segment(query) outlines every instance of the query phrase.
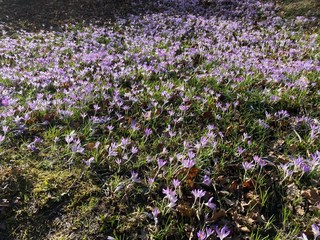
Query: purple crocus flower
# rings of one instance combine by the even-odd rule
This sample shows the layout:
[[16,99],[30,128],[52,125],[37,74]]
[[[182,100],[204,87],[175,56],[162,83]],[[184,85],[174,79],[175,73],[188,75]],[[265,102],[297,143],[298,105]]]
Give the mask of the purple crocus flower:
[[305,240],[309,240],[305,233],[302,233],[302,236],[298,237],[298,239]]
[[144,131],[145,136],[147,137],[151,135],[152,133],[152,129],[148,128],[147,127]]
[[131,178],[130,178],[133,182],[138,183],[142,182],[141,181],[139,177],[138,179],[138,173],[134,172],[136,171],[131,171]]
[[172,182],[175,189],[179,187],[181,182],[177,179],[174,179]]
[[155,180],[155,178],[148,178],[148,180],[147,181],[149,186],[152,186],[154,184]]
[[179,108],[181,111],[187,111],[189,107],[189,106],[184,105],[180,105]]
[[267,162],[260,157],[258,156],[254,156],[253,159],[260,167],[263,167],[267,165]]
[[2,126],[2,129],[4,133],[5,136],[7,132],[8,132],[9,128],[8,126],[7,126]]
[[5,140],[5,136],[1,135],[0,136],[0,144]]
[[314,237],[314,240],[315,240],[319,237],[317,236],[320,236],[320,232],[319,228],[320,224],[319,225],[315,224],[312,224],[311,226]]
[[201,189],[194,189],[196,190],[192,190],[192,194],[194,195],[195,199],[195,200],[199,198],[200,199],[204,196],[205,196],[206,193],[207,192]]
[[3,98],[1,101],[1,105],[7,107],[9,104],[9,98],[7,97]]
[[158,223],[158,219],[157,216],[158,216],[160,212],[158,208],[154,208],[152,211],[153,219],[154,217],[155,225],[159,224]]
[[311,166],[310,165],[306,163],[302,163],[300,166],[301,170],[305,173],[312,171],[311,170]]
[[138,148],[134,146],[131,148],[131,153],[134,154],[138,153]]
[[210,236],[214,233],[214,230],[212,228],[208,227],[206,227],[206,232],[207,238]]
[[83,162],[90,168],[91,167],[91,163],[94,161],[94,157],[92,157],[87,160],[82,159]]
[[215,204],[212,202],[213,198],[214,197],[212,197],[208,200],[209,201],[204,204],[212,210],[215,210],[216,208],[216,204]]
[[207,175],[206,174],[203,178],[203,179],[202,183],[206,185],[207,186],[209,186],[212,182],[211,178]]
[[173,208],[175,206],[178,199],[177,200],[176,191],[174,190],[172,190],[167,187],[166,189],[163,189],[163,193],[167,196],[164,197],[167,198],[169,201],[168,207]]
[[225,239],[230,233],[230,231],[226,225],[220,230],[217,226],[216,229],[217,237],[221,240]]
[[121,140],[121,144],[124,148],[128,145],[130,144],[130,140],[127,138],[122,138]]
[[65,137],[65,142],[66,140],[67,144],[70,144],[73,140],[74,142],[74,136],[70,135],[68,135]]
[[237,150],[237,152],[239,156],[242,155],[243,152],[245,152],[245,149],[241,147],[238,147]]
[[202,230],[200,230],[197,232],[197,236],[199,240],[205,240],[207,237],[206,233]]
[[188,159],[186,159],[182,161],[182,166],[186,168],[190,168],[194,166],[195,165],[195,161]]
[[167,161],[166,161],[162,159],[158,159],[158,161],[157,161],[159,169],[163,167],[165,164],[166,166]]
[[77,153],[83,153],[85,149],[83,147],[82,148],[80,144],[74,143],[76,144],[72,144],[71,148],[72,152]]
[[251,162],[243,162],[242,165],[245,171],[252,169],[254,166],[255,165]]

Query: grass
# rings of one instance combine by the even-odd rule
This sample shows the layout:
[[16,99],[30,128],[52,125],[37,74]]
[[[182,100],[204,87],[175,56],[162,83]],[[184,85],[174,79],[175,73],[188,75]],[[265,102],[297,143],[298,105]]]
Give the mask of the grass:
[[306,16],[309,17],[315,17],[319,18],[320,14],[320,7],[319,2],[315,0],[302,1],[300,0],[290,1],[284,0],[286,1],[281,1],[280,4],[282,4],[284,13],[285,13],[286,17]]
[[[309,239],[316,239],[319,231],[320,205],[319,163],[320,159],[319,36],[313,18],[295,18],[290,11],[293,3],[282,2],[287,18],[282,18],[272,2],[241,1],[220,1],[213,3],[186,1],[183,5],[173,1],[153,3],[156,11],[137,16],[128,16],[128,20],[118,19],[104,26],[69,25],[61,32],[18,32],[14,35],[3,33],[0,41],[0,239],[274,239],[296,239],[304,236]],[[298,16],[306,14],[306,10],[296,9]]]

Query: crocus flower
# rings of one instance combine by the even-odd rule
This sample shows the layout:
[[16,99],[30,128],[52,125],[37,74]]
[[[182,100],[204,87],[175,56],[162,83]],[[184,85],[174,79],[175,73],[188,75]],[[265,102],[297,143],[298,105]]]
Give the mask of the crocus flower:
[[246,171],[253,168],[254,166],[255,165],[251,162],[243,162],[242,165],[245,171]]
[[154,208],[152,211],[153,219],[154,217],[155,225],[159,224],[158,223],[158,219],[157,216],[158,216],[160,212],[158,208]]
[[206,227],[206,232],[207,238],[210,236],[214,233],[214,230],[212,228],[208,227]]
[[203,178],[203,179],[202,183],[206,185],[207,186],[209,186],[212,182],[211,178],[207,175],[206,174]]
[[253,159],[260,167],[263,167],[267,165],[267,162],[260,157],[258,156],[254,156]]
[[186,168],[190,168],[194,166],[195,165],[195,161],[188,159],[186,159],[182,161],[182,166]]
[[1,135],[0,136],[0,144],[5,140],[5,136]]
[[217,237],[221,240],[225,239],[230,233],[230,231],[226,225],[220,230],[217,226],[216,229]]
[[134,172],[136,171],[131,171],[131,179],[133,182],[140,183],[141,181],[139,177],[138,179],[138,173]]
[[216,208],[216,204],[215,204],[212,202],[213,198],[214,197],[212,197],[208,200],[209,201],[204,204],[212,210],[215,210]]
[[196,190],[192,190],[192,194],[194,195],[195,199],[195,200],[199,198],[200,199],[204,196],[205,196],[206,193],[207,192],[201,189],[194,189]]
[[168,162],[162,159],[158,159],[158,161],[157,161],[159,169],[163,167],[163,166]]
[[320,234],[319,225],[315,224],[312,224],[311,226],[314,237],[314,240],[316,240]]
[[145,136],[147,137],[151,135],[152,133],[152,129],[148,128],[147,127],[144,131]]
[[91,167],[91,163],[94,161],[94,157],[92,157],[87,160],[82,159],[83,162],[90,168]]
[[8,126],[7,126],[2,126],[2,129],[4,133],[5,136],[7,132],[8,132],[9,128]]
[[131,148],[131,153],[134,154],[138,153],[138,148],[134,146]]
[[197,233],[197,236],[199,240],[205,240],[207,238],[206,234],[203,230],[199,230]]
[[172,182],[174,186],[175,189],[179,187],[181,182],[177,179],[174,179]]
[[169,201],[168,207],[173,208],[176,204],[177,200],[178,200],[176,196],[176,191],[174,190],[172,190],[167,187],[166,189],[163,189],[163,193],[166,194],[165,199],[166,197]]
[[298,237],[298,239],[305,240],[309,240],[305,233],[302,233],[302,236]]

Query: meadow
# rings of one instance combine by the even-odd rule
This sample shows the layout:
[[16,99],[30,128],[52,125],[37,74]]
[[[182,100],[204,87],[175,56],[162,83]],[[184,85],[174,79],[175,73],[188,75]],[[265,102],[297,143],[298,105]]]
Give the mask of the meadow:
[[317,16],[295,16],[285,17],[280,6],[274,2],[250,0],[221,0],[209,1],[187,0],[157,0],[142,14],[134,14],[103,24],[68,24],[61,27],[61,31],[49,30],[7,32],[4,23],[0,23],[0,240],[79,239],[209,239],[249,239],[256,240],[279,239],[320,239],[320,51],[319,20]]

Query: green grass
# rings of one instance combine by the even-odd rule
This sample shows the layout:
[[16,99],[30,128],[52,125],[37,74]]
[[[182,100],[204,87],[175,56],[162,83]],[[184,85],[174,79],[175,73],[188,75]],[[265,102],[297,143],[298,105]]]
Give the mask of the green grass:
[[[319,199],[319,165],[305,174],[298,166],[289,165],[291,176],[281,164],[291,163],[301,156],[309,160],[312,154],[319,150],[320,137],[311,137],[310,122],[315,123],[320,119],[319,90],[319,73],[313,70],[287,77],[294,83],[303,77],[301,81],[308,81],[308,88],[286,87],[283,83],[267,82],[260,73],[247,74],[238,73],[244,80],[236,83],[233,76],[220,81],[215,77],[200,78],[192,75],[188,81],[174,72],[169,73],[146,76],[142,70],[134,69],[134,76],[126,76],[116,82],[105,76],[95,80],[93,72],[88,73],[87,82],[99,87],[92,97],[75,104],[65,104],[63,109],[46,108],[33,111],[25,122],[23,135],[14,127],[15,118],[9,116],[3,124],[11,127],[8,133],[1,132],[6,138],[0,146],[0,240],[75,239],[107,239],[108,235],[116,239],[197,239],[197,232],[208,227],[221,229],[226,224],[232,231],[232,236],[255,240],[280,239],[295,239],[304,232],[312,239],[311,225],[319,223],[320,213],[317,203]],[[280,1],[285,17],[290,18],[303,15],[319,17],[318,3],[311,1]],[[0,86],[13,92],[23,89],[16,97],[22,105],[26,105],[40,93],[26,83],[0,78]],[[64,91],[75,86],[60,83],[56,85],[51,84],[41,89],[41,93],[54,95],[57,100],[65,101]],[[112,99],[104,99],[103,94],[113,97],[117,89],[125,104],[132,104],[130,109],[124,110],[115,105],[111,112],[108,108]],[[177,205],[171,208],[163,190],[168,187],[172,189],[174,179],[180,181],[180,185],[176,187]],[[299,31],[287,38],[302,44],[316,30],[311,26],[309,32]],[[265,158],[271,163],[262,167],[256,164],[255,168],[244,170],[242,164],[261,157],[262,164]],[[66,140],[71,135],[77,136],[84,150],[76,152]],[[304,53],[307,59],[319,59],[319,51],[314,49]],[[193,159],[192,154],[196,154],[194,167],[182,167],[181,160]],[[96,123],[88,117],[105,117],[110,117],[107,124]],[[87,66],[70,61],[65,65],[78,67],[77,71],[84,71]],[[57,110],[71,110],[75,113],[69,117],[62,118]],[[206,192],[202,199],[194,199],[193,190],[202,190]],[[110,44],[110,38],[97,37],[97,43]],[[206,64],[206,71],[215,71],[219,64]],[[0,58],[0,63],[12,67],[17,63]],[[115,143],[122,142],[124,137],[130,139],[130,143],[117,145],[110,153]],[[309,118],[300,125],[295,122],[301,116]],[[216,206],[216,210],[210,210],[208,202],[210,198]],[[99,88],[111,83],[115,85],[104,91]],[[79,26],[68,30],[72,33],[83,30]],[[198,55],[195,65],[202,66],[202,59]],[[132,91],[136,91],[135,100],[128,100]],[[168,44],[161,42],[159,49],[169,48]],[[153,132],[148,136],[143,133],[147,127]],[[61,55],[65,56],[75,54],[67,50]],[[135,130],[132,126],[135,120],[140,130]],[[163,166],[159,167],[159,159],[167,161]],[[139,153],[133,153],[131,147],[138,147]],[[211,180],[207,185],[204,181],[204,175]],[[282,58],[275,50],[273,58]],[[6,104],[1,103],[0,110],[4,112]],[[154,209],[159,209],[159,215],[153,216]],[[132,65],[131,59],[125,59],[128,66]],[[284,109],[290,116],[281,116]],[[230,71],[236,71],[236,66],[230,66]],[[135,179],[132,171],[138,174],[139,179]],[[55,43],[63,45],[63,38]],[[187,110],[180,109],[183,103]],[[209,239],[218,239],[215,234]],[[88,160],[94,158],[89,167]],[[118,32],[121,27],[113,26]],[[119,45],[116,51],[123,51]],[[36,142],[35,136],[42,140]],[[319,37],[315,45],[319,46]],[[65,62],[58,62],[63,67]],[[165,94],[171,95],[166,100]],[[115,126],[112,130],[107,125]],[[239,153],[242,147],[245,152]]]
[[316,17],[319,19],[320,15],[320,5],[319,1],[315,0],[280,0],[279,3],[282,7],[283,10],[286,17],[295,17],[299,16]]

